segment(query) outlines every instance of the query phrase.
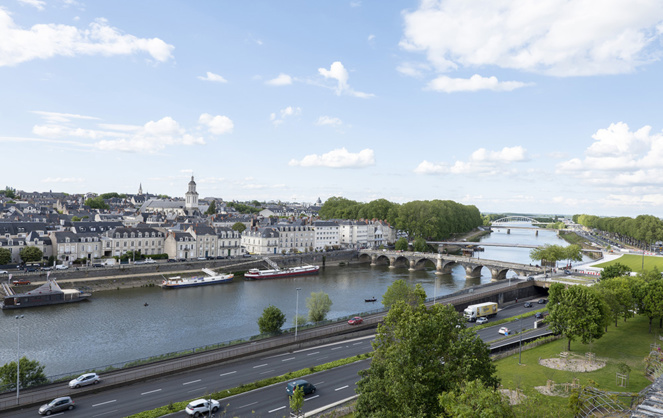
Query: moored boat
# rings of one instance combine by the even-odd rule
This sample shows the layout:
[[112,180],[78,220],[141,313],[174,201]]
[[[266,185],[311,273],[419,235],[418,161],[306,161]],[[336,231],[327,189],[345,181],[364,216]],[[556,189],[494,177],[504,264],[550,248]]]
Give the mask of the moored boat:
[[232,282],[234,275],[232,274],[218,274],[210,269],[204,268],[201,270],[207,274],[207,276],[201,276],[185,278],[179,277],[165,278],[162,283],[161,287],[165,289],[183,288],[226,283]]
[[319,266],[305,265],[301,266],[283,269],[273,269],[267,270],[251,269],[243,275],[247,279],[255,280],[299,276],[317,274],[319,271]]
[[0,309],[16,309],[57,304],[79,302],[85,300],[91,296],[91,293],[81,291],[77,289],[62,289],[56,282],[54,278],[50,278],[50,272],[49,272],[45,283],[33,290],[23,293],[16,293],[6,283],[2,283],[2,288],[5,294],[0,305]]

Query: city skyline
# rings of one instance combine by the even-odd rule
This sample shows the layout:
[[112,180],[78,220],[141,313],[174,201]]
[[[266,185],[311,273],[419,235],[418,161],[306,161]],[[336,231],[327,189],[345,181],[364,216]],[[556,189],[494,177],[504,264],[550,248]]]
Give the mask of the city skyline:
[[164,1],[151,3],[121,1],[97,3],[72,0],[10,0],[0,7],[0,86],[4,99],[0,105],[0,140],[4,157],[1,172],[5,185],[26,191],[137,193],[140,183],[145,193],[183,196],[189,178],[194,174],[200,196],[237,200],[316,202],[336,195],[363,202],[381,198],[396,202],[441,199],[477,206],[482,212],[589,214],[608,216],[661,215],[663,138],[660,109],[663,39],[663,4],[653,0],[609,3],[593,0],[535,3],[478,1],[336,2],[258,1],[253,3]]

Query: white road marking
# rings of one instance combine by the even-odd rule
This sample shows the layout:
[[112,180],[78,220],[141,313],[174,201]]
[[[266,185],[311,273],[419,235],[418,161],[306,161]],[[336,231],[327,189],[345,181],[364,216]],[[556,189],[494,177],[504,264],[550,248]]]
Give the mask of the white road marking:
[[206,387],[199,387],[201,388],[197,388],[192,390],[187,391],[187,393],[196,392],[198,392],[204,389],[206,389]]
[[194,383],[200,382],[202,380],[200,379],[192,381],[184,383],[182,384],[184,385],[188,385]]
[[375,337],[375,335],[368,335],[370,336],[366,336],[353,339],[340,342],[332,343],[327,344],[314,347],[306,348],[307,349],[297,350],[293,351],[293,353],[297,353],[302,352],[313,350],[317,350],[321,348],[332,346],[340,344],[345,344],[349,342],[358,341],[360,340],[371,339]]
[[283,362],[293,360],[296,358],[294,357],[290,357],[292,358],[289,358],[281,360]]
[[270,373],[276,371],[274,369],[266,371],[265,371],[258,374],[262,374],[260,375]]
[[362,342],[358,342],[356,343],[351,344],[353,345],[358,345],[364,343]]
[[110,414],[113,414],[117,412],[117,410],[112,410],[114,411],[110,411],[94,415],[92,416],[94,417],[98,417]]
[[100,406],[103,405],[111,403],[116,402],[116,400],[113,400],[109,401],[97,404],[92,405],[92,407]]
[[325,359],[329,357],[330,356],[322,356],[324,357],[320,357],[315,360],[318,360]]
[[287,406],[284,406],[268,411],[268,413],[271,413],[279,410],[287,408],[285,407]]
[[335,391],[338,391],[349,387],[349,385],[345,385],[345,386],[335,389]]
[[238,371],[231,371],[233,372],[224,373],[219,375],[220,377],[236,373]]
[[336,348],[332,348],[331,350],[335,350],[340,349],[345,347],[334,347]]
[[307,356],[314,355],[319,353],[319,351],[318,351],[316,352],[315,352],[307,354]]
[[236,409],[239,409],[254,405],[258,403],[259,402],[252,402],[252,403],[237,407]]
[[286,356],[284,355],[288,355],[291,353],[282,353],[280,354],[275,355],[271,356],[270,356],[263,358],[263,360],[268,359],[279,357]]
[[153,393],[161,391],[163,389],[158,389],[156,390],[155,390],[147,392],[141,393],[141,395],[144,395]]
[[308,398],[305,398],[304,400],[305,402],[312,399],[319,397],[321,395],[315,395]]
[[263,367],[269,365],[266,363],[264,364],[258,365],[253,367],[254,369],[257,368]]

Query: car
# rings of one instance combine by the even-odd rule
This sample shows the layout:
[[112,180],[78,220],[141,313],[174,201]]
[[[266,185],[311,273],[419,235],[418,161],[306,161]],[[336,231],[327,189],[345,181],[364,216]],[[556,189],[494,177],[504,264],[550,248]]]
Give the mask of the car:
[[287,384],[286,388],[286,392],[289,396],[293,396],[295,391],[297,387],[300,387],[305,394],[303,395],[314,394],[317,388],[311,383],[303,379],[299,379],[294,381]]
[[104,266],[104,264],[99,263],[96,263],[92,264],[92,267],[95,268],[103,268]]
[[547,303],[547,299],[543,298],[541,299],[540,299],[536,302],[539,304],[545,304]]
[[476,319],[476,324],[483,324],[488,322],[488,318],[486,317],[480,317]]
[[174,259],[167,259],[168,264],[169,263],[176,262],[178,261]]
[[498,333],[504,335],[508,335],[509,333],[509,329],[506,327],[501,327],[500,329],[499,327]]
[[56,265],[56,270],[64,270],[69,268],[69,266],[64,264],[59,264],[61,265]]
[[536,279],[532,276],[528,276],[527,279],[527,281],[533,281]]
[[571,275],[572,273],[568,270],[564,270],[564,273],[567,275]]
[[40,415],[51,415],[52,413],[75,409],[75,404],[72,398],[68,396],[57,398],[48,403],[41,406],[38,411]]
[[44,271],[49,271],[53,270],[53,267],[52,266],[48,266],[46,267],[42,267],[41,270]]
[[347,321],[349,325],[357,325],[363,323],[363,318],[359,317],[360,316],[356,316]]
[[200,261],[205,261],[208,259],[205,257],[198,257],[197,260]]
[[539,312],[535,313],[535,318],[538,319],[542,319],[544,317],[543,313]]
[[37,267],[30,266],[25,268],[25,272],[36,272],[38,271]]
[[150,258],[146,258],[144,261],[145,264],[153,264],[157,262],[154,259]]
[[217,256],[216,259],[224,259],[227,257],[223,256]]
[[0,274],[8,274],[8,271],[4,270],[0,270]]
[[31,283],[29,280],[25,279],[13,279],[12,282],[13,285],[30,285]]
[[81,375],[75,379],[71,380],[68,384],[70,388],[79,388],[82,386],[97,384],[101,381],[99,377],[96,373],[88,373]]
[[529,302],[527,302],[522,305],[526,308],[531,308],[532,306],[533,305]]
[[[192,401],[186,406],[185,411],[189,416],[200,417],[208,415],[210,408],[210,399],[198,399]],[[220,408],[220,402],[216,400],[212,399],[211,402],[211,407],[212,413],[216,413]]]

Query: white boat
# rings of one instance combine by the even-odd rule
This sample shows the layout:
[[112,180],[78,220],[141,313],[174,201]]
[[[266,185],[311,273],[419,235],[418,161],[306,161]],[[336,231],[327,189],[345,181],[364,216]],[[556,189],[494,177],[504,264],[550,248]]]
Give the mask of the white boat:
[[247,279],[256,280],[278,278],[296,276],[317,274],[319,271],[319,266],[307,265],[302,266],[282,269],[273,269],[267,270],[251,269],[243,275]]
[[183,278],[179,276],[164,279],[161,286],[162,288],[167,289],[190,287],[219,284],[232,282],[234,275],[232,274],[216,274],[212,269],[203,268],[202,271],[208,275],[202,276]]

